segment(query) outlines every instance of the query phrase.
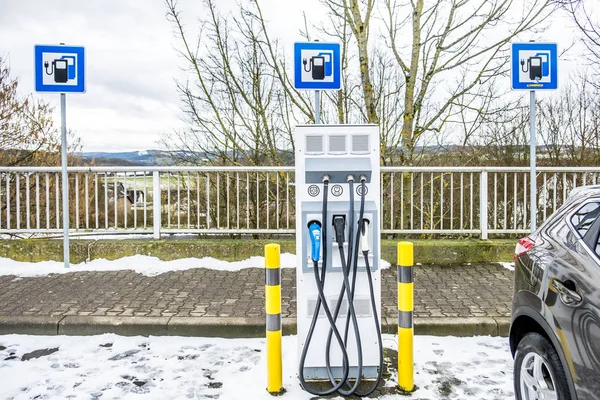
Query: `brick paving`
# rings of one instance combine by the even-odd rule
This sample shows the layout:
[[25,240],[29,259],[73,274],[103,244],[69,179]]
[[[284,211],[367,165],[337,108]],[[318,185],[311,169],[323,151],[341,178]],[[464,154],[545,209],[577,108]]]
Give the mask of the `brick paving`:
[[[0,276],[0,316],[144,316],[153,317],[166,316],[189,317],[264,317],[264,270],[256,268],[230,272],[200,268],[183,271],[171,272],[149,278],[131,271],[75,272],[31,278],[17,278],[13,276]],[[415,317],[510,317],[513,282],[513,273],[497,264],[482,264],[443,266],[419,265],[415,267]],[[384,317],[397,319],[396,268],[392,268],[382,271],[382,313]],[[295,269],[282,269],[282,317],[296,317],[295,284]]]

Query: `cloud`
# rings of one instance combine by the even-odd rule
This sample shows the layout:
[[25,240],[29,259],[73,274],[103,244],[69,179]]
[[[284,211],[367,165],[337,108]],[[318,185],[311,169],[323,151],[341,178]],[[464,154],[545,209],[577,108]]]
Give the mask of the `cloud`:
[[[156,148],[159,135],[180,125],[179,100],[173,79],[183,75],[177,64],[181,63],[174,49],[176,42],[165,16],[166,9],[163,2],[142,0],[88,2],[57,0],[51,2],[40,0],[24,1],[3,1],[0,7],[0,54],[9,57],[12,74],[20,79],[20,88],[23,93],[33,92],[33,48],[35,44],[57,44],[62,42],[73,45],[83,45],[86,49],[86,94],[67,95],[67,127],[76,131],[84,140],[84,150]],[[36,94],[57,106],[59,97],[55,94]],[[58,125],[59,113],[57,108],[54,118]]]

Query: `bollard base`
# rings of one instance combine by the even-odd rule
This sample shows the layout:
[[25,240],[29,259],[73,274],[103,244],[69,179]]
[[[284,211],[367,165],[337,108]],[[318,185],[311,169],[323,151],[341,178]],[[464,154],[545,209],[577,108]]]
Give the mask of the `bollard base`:
[[280,396],[281,396],[286,393],[286,389],[284,388],[282,388],[278,391],[276,391],[272,392],[267,390],[269,394],[275,397]]
[[406,389],[399,386],[397,386],[398,393],[404,395],[409,395],[419,389],[418,386],[414,385],[412,389],[413,390],[406,390]]

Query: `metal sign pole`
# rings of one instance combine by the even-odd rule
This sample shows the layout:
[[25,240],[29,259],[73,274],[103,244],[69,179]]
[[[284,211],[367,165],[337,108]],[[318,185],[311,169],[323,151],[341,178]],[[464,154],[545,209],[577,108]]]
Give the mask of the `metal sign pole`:
[[315,124],[320,124],[320,90],[315,90]]
[[60,96],[61,118],[61,155],[62,173],[63,219],[64,241],[63,245],[64,247],[64,264],[65,268],[69,268],[70,261],[69,246],[69,208],[68,185],[68,180],[67,165],[68,161],[67,156],[67,145],[66,122],[66,94],[61,92]]
[[537,208],[536,183],[536,99],[535,92],[533,89],[530,93],[530,167],[531,171],[530,182],[530,208],[531,230],[532,234],[536,230]]

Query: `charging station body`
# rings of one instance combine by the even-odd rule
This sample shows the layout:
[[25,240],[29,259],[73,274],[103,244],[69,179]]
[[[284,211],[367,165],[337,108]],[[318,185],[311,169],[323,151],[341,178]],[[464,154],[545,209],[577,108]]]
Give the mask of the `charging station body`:
[[[343,283],[342,263],[333,225],[334,216],[343,216],[345,221],[344,256],[348,257],[348,243],[350,239],[354,247],[358,227],[362,188],[360,178],[366,177],[366,189],[363,218],[369,221],[367,237],[369,251],[368,260],[371,272],[377,315],[381,316],[380,233],[380,150],[379,127],[375,125],[300,125],[295,128],[296,216],[297,292],[297,326],[299,359],[305,345],[308,332],[315,310],[318,294],[311,256],[311,242],[307,224],[312,221],[319,221],[323,227],[327,223],[327,237],[322,236],[319,269],[323,264],[323,247],[326,240],[327,253],[325,259],[327,272],[324,288],[325,297],[333,315]],[[362,376],[366,379],[376,378],[379,361],[379,340],[376,331],[364,258],[359,245],[354,299],[353,303],[358,323],[362,348],[363,366]],[[328,379],[325,357],[326,341],[330,328],[322,307],[305,360],[304,375],[306,379]],[[354,332],[350,323],[347,347],[350,368],[349,376],[357,376],[357,346]],[[342,378],[342,353],[335,338],[331,343],[331,370],[336,378]],[[354,177],[354,200],[353,237],[349,239],[350,201],[348,174]],[[348,307],[348,297],[344,296],[336,325],[340,333],[344,332]],[[329,178],[326,221],[323,221],[323,178],[326,174]]]

